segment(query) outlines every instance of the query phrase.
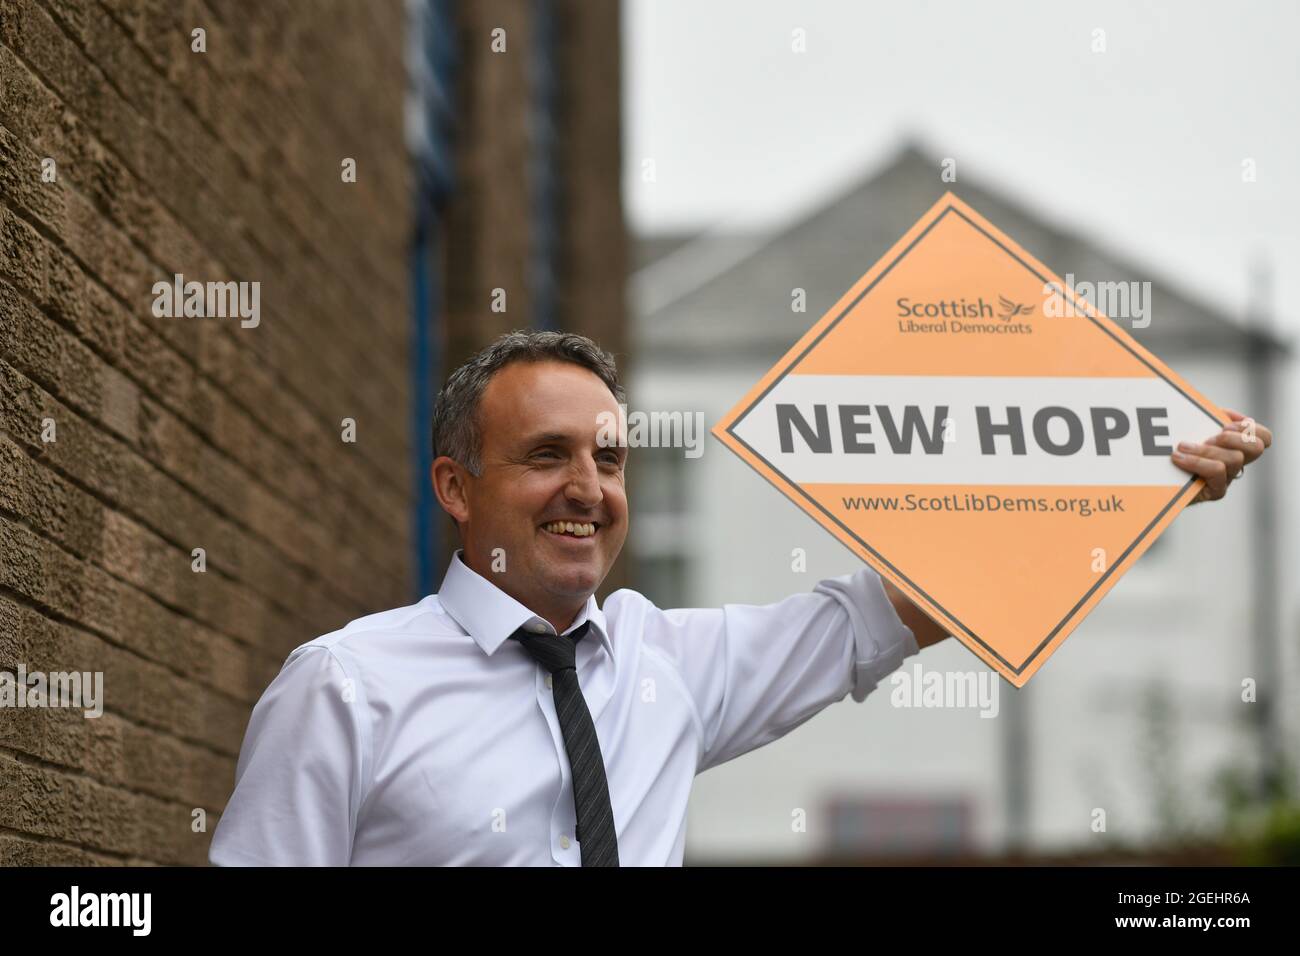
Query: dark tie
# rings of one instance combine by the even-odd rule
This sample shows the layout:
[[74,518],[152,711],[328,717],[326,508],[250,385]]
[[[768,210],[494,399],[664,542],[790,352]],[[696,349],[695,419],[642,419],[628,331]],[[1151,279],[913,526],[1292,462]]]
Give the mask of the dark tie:
[[586,635],[590,622],[584,622],[567,635],[561,636],[548,633],[536,634],[520,628],[512,635],[538,663],[551,674],[555,707],[571,769],[577,822],[575,837],[579,840],[582,867],[619,865],[615,827],[604,764],[592,718],[580,689],[575,664],[577,643]]

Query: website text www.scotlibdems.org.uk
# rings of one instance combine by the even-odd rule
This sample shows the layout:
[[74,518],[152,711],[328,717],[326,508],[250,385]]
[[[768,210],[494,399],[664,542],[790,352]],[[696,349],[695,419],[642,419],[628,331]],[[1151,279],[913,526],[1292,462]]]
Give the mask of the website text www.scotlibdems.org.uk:
[[1001,513],[1072,513],[1081,517],[1125,511],[1123,497],[1113,494],[1103,497],[1012,497],[988,493],[984,494],[966,493],[960,494],[928,495],[909,493],[902,496],[842,496],[843,508],[848,511],[954,512]]

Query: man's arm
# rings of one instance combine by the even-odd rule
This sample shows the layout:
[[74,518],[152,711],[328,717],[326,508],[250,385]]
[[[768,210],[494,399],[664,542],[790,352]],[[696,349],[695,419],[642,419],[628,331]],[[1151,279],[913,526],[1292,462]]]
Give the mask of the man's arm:
[[678,673],[695,709],[701,736],[700,772],[778,738],[850,693],[859,702],[919,647],[900,618],[874,570],[863,566],[854,574],[821,580],[811,592],[797,594],[770,605],[727,604],[720,608],[661,610],[636,592],[616,592],[607,603],[627,601],[636,606],[622,612],[639,618],[646,649],[660,658]]
[[345,866],[349,863],[357,813],[369,762],[369,733],[363,684],[330,648],[311,644],[296,648],[254,708],[238,760],[235,789],[219,821],[209,852],[210,863],[225,866]]

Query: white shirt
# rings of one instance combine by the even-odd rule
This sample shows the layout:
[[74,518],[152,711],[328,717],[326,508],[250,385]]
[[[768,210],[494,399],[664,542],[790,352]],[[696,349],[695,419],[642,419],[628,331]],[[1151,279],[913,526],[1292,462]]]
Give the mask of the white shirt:
[[[236,786],[212,839],[210,861],[219,865],[580,865],[570,771],[547,674],[510,635],[521,626],[554,634],[552,626],[465,565],[456,552],[439,591],[416,604],[364,617],[294,649],[252,713],[237,765]],[[570,628],[589,620],[592,628],[577,647],[576,668],[605,762],[621,865],[682,865],[689,794],[696,774],[779,738],[849,692],[859,701],[919,646],[894,610],[875,571],[866,567],[771,605],[662,610],[642,595],[626,588],[609,595],[602,610],[592,596]]]

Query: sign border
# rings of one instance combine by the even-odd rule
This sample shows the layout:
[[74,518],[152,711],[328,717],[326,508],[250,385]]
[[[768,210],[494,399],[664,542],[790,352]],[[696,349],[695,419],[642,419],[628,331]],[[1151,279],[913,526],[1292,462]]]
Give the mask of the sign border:
[[[744,398],[712,431],[726,444],[720,429],[808,503],[803,510],[815,509],[890,571],[895,579],[904,584],[1012,674],[1024,678],[1015,685],[1022,686],[1042,662],[1034,664],[1065,626],[1071,622],[1097,591],[1115,575],[1133,553],[1164,519],[1173,520],[1170,512],[1183,497],[1189,501],[1204,486],[1201,479],[1191,476],[1047,635],[1018,666],[1001,655],[896,566],[741,438],[735,431],[745,418],[853,309],[948,214],[953,212],[1045,284],[1054,283],[1057,291],[1073,308],[1210,418],[1217,427],[1227,424],[1227,417],[1206,407],[1209,402],[1169,377],[1173,372],[1121,330],[1109,326],[1114,324],[1079,297],[1041,263],[1031,262],[1007,245],[975,218],[984,219],[952,192],[947,192],[907,232],[763,378],[770,379],[754,398]],[[762,477],[789,497],[782,485],[756,467]],[[919,228],[919,233],[908,242],[908,235]],[[882,262],[889,263],[872,276]],[[870,276],[864,288],[857,289]]]

